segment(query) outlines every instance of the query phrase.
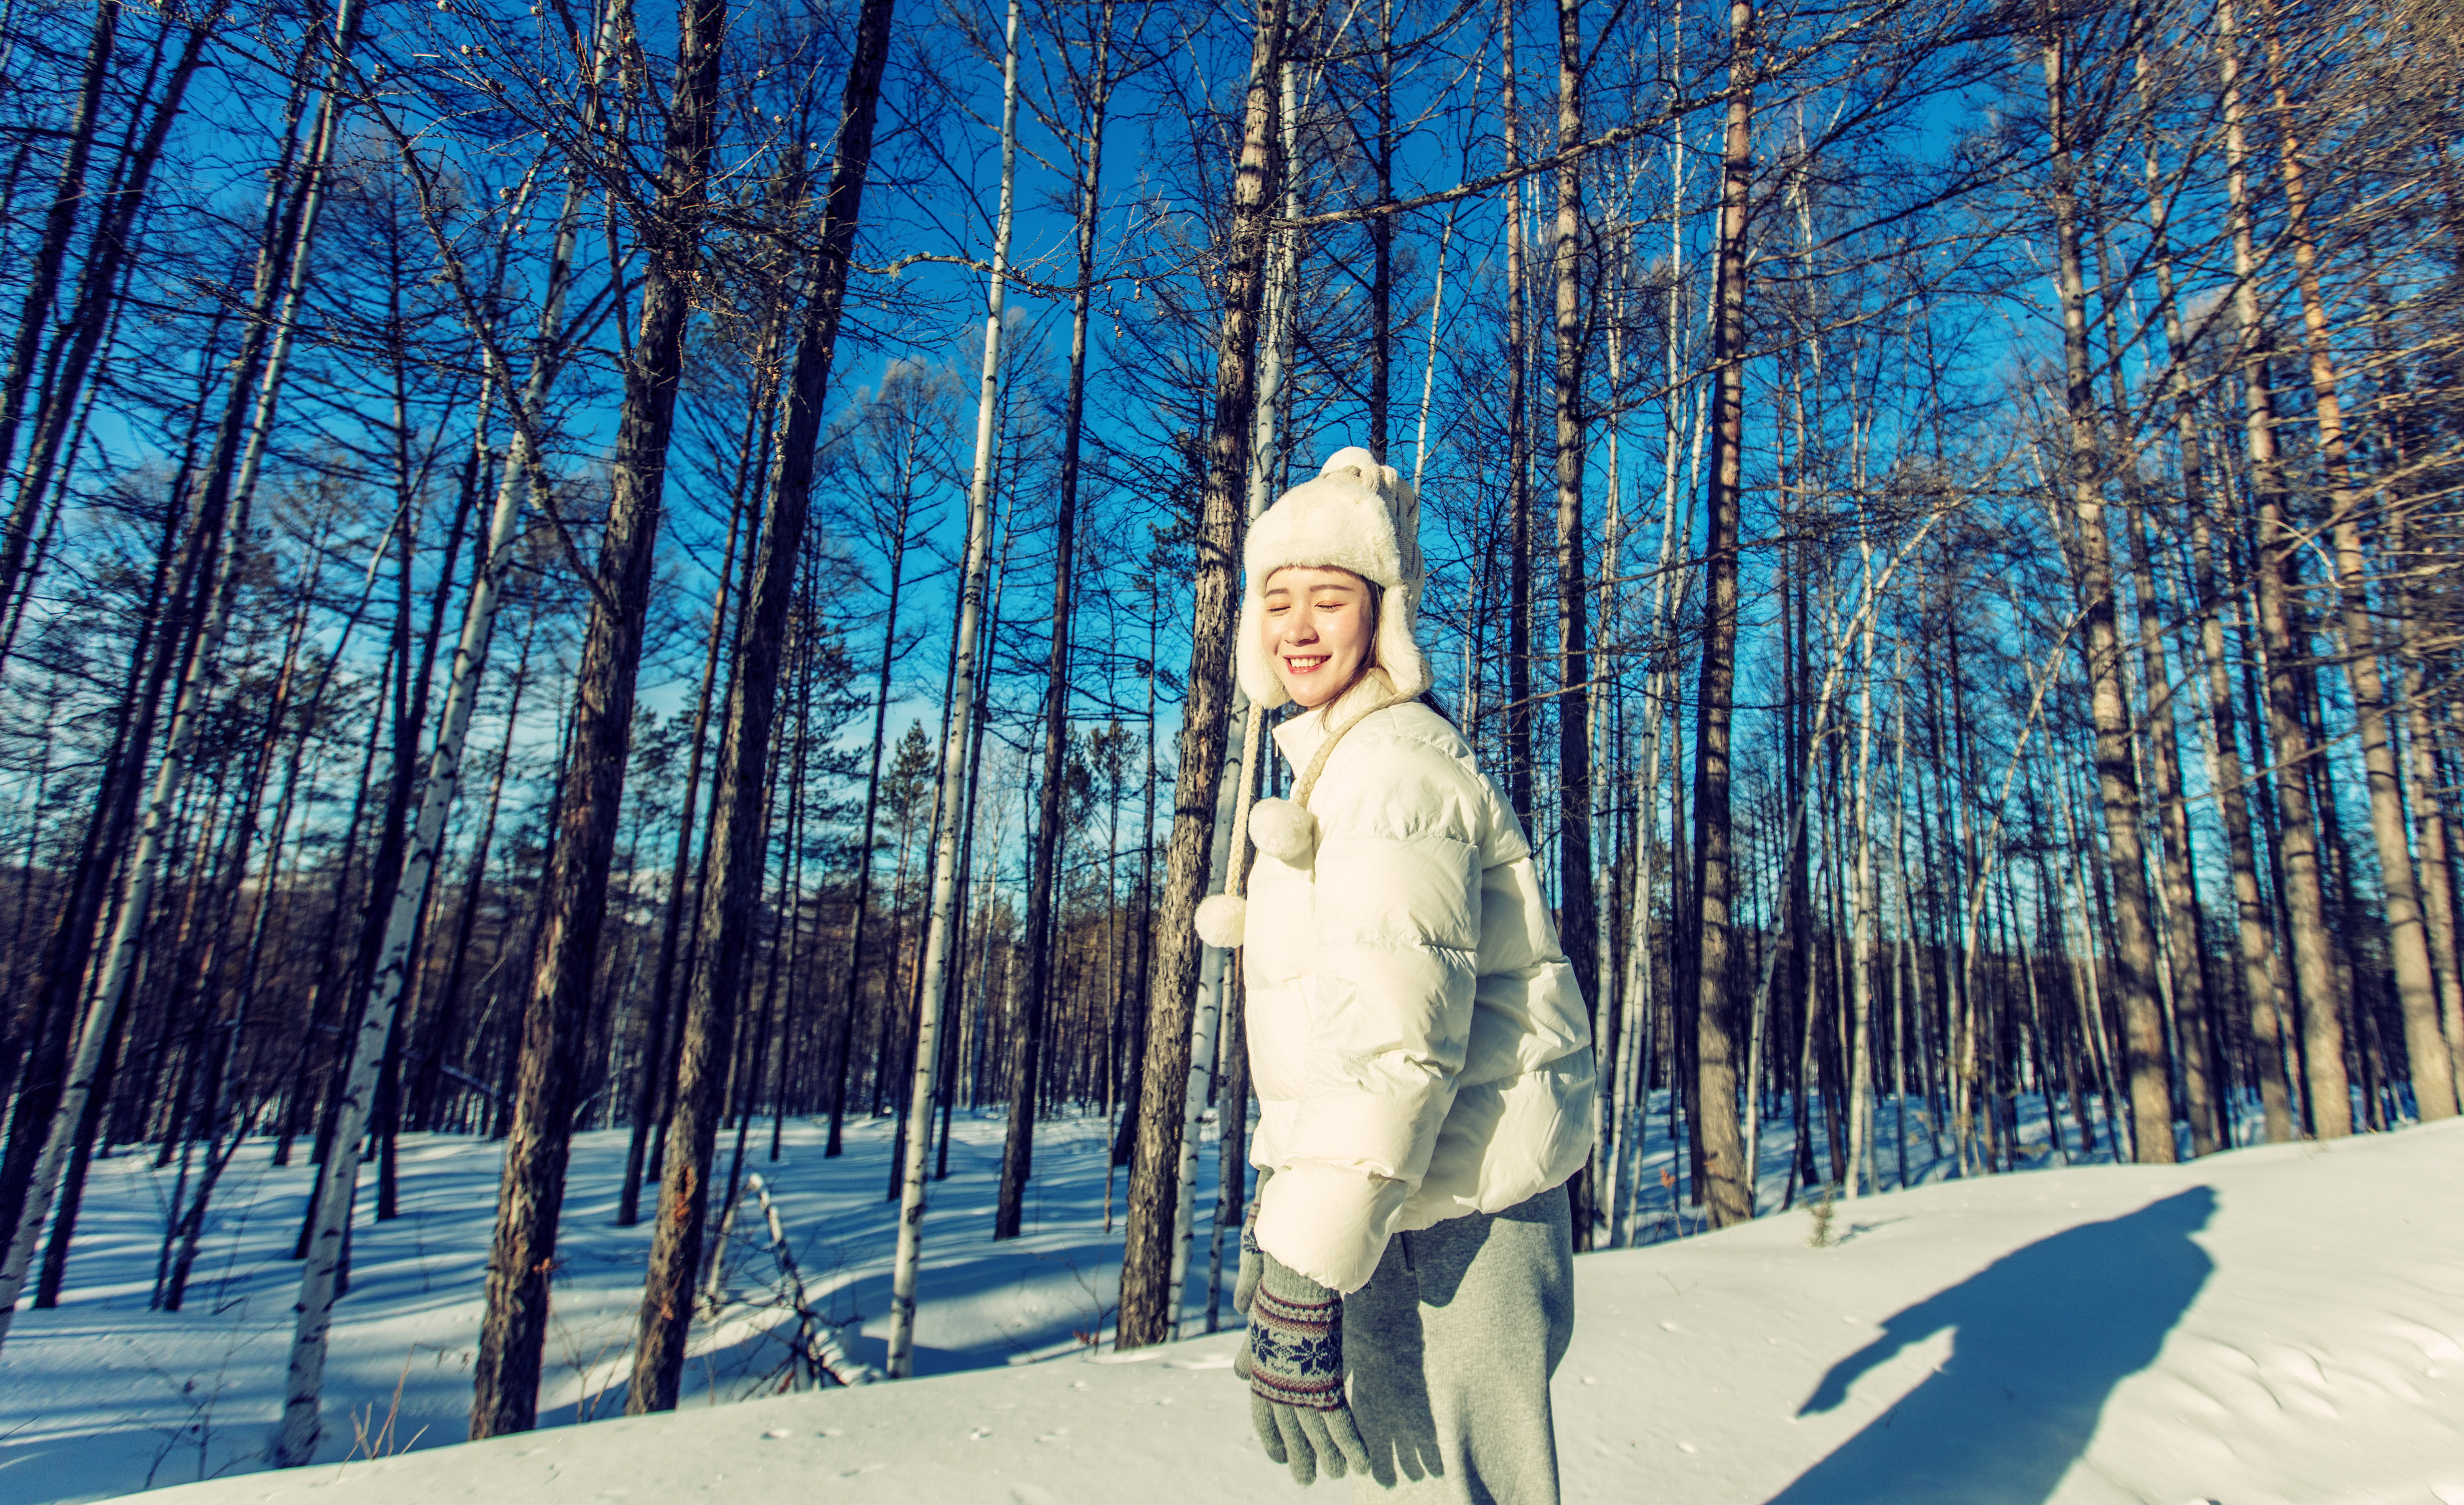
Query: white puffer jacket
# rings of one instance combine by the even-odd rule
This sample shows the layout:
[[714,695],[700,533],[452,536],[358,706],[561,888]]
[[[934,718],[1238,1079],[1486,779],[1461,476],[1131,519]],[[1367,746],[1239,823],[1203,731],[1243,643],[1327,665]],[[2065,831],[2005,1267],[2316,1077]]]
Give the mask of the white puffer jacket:
[[[1596,1133],[1595,1062],[1578,983],[1561,949],[1530,853],[1510,807],[1455,727],[1417,701],[1373,712],[1342,734],[1308,801],[1318,830],[1314,850],[1287,864],[1261,850],[1250,876],[1243,955],[1248,1042],[1262,1111],[1250,1159],[1277,1172],[1263,1191],[1256,1237],[1278,1260],[1338,1291],[1356,1291],[1374,1273],[1389,1237],[1474,1212],[1499,1212],[1567,1180],[1587,1159]],[[1332,705],[1285,723],[1274,737],[1294,768],[1306,768],[1328,733],[1383,697],[1383,675],[1375,672]]]

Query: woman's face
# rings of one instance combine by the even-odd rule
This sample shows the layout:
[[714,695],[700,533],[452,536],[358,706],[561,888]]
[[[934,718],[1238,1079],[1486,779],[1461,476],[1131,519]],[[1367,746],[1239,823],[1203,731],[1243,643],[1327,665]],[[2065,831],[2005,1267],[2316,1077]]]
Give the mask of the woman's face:
[[1313,709],[1331,701],[1355,681],[1369,661],[1375,628],[1370,587],[1361,578],[1344,569],[1288,565],[1270,574],[1264,594],[1265,609],[1263,627],[1265,651],[1288,695],[1304,708]]

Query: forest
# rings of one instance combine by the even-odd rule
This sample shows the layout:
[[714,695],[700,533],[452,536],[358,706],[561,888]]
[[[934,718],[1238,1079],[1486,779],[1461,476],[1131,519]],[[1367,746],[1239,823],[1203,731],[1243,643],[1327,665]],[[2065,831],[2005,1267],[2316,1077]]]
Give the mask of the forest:
[[[2464,16],[2433,0],[7,0],[0,21],[0,1328],[77,1283],[79,1198],[98,1160],[143,1155],[170,1175],[151,1300],[176,1313],[215,1240],[217,1184],[243,1147],[319,1170],[296,1233],[299,1294],[275,1463],[315,1452],[327,1331],[349,1288],[350,1231],[394,1219],[402,1140],[463,1136],[502,1157],[470,1434],[536,1426],[573,1138],[628,1135],[618,1223],[651,1225],[627,1408],[674,1407],[707,1268],[788,1123],[892,1124],[898,1231],[888,1374],[907,1374],[955,1115],[1006,1118],[994,1239],[1018,1235],[1040,1137],[1065,1118],[1100,1122],[1120,1182],[1119,1348],[1178,1337],[1190,1273],[1238,1237],[1250,1098],[1237,958],[1200,943],[1191,918],[1249,858],[1232,831],[1252,714],[1230,667],[1243,524],[1338,447],[1367,446],[1419,490],[1435,693],[1523,819],[1593,1022],[1603,1131],[1575,1189],[1577,1248],[1613,1249],[1793,1204],[2080,1158],[2158,1162],[2455,1117],[2464,1061],[2457,808],[2464,670]],[[1650,1137],[1681,1146],[1675,1173],[1642,1174]],[[1789,1144],[1776,1199],[1749,1167]]]

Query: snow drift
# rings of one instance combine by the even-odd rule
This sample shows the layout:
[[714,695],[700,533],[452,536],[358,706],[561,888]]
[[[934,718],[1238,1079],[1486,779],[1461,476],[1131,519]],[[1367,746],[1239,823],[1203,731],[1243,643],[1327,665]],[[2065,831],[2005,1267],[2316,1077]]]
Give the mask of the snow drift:
[[[1827,1247],[1813,1247],[1814,1218],[1797,1212],[1705,1237],[1578,1259],[1578,1337],[1555,1387],[1567,1499],[1834,1505],[1871,1501],[2100,1505],[2103,1502],[2464,1505],[2464,1121],[2364,1140],[2239,1150],[2179,1167],[2083,1167],[1921,1186],[1837,1207]],[[697,1499],[966,1502],[1268,1500],[1295,1493],[1252,1440],[1226,1335],[1129,1356],[1079,1353],[1017,1365],[602,1423],[345,1464],[223,1478],[149,1494],[163,1505],[338,1501],[358,1505]],[[60,1454],[21,1445],[0,1460],[0,1478],[17,1498]],[[24,1414],[28,1373],[11,1351],[9,1409]]]

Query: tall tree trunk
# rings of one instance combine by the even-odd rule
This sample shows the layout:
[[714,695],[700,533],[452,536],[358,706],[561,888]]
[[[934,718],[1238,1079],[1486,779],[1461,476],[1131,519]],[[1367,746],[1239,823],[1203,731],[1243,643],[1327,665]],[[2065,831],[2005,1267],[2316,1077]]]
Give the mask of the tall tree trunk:
[[1102,131],[1109,92],[1108,67],[1111,6],[1102,6],[1093,61],[1095,97],[1088,104],[1086,166],[1079,188],[1076,226],[1078,275],[1072,307],[1071,344],[1056,504],[1053,584],[1044,723],[1042,780],[1031,844],[1032,865],[1023,938],[1026,948],[1025,987],[1013,1022],[1009,1116],[992,1233],[996,1241],[1018,1236],[1021,1229],[1024,1185],[1031,1173],[1036,1090],[1052,962],[1057,856],[1067,779],[1069,664],[1076,550],[1075,539],[1083,441],[1088,331],[1101,189]]
[[[707,749],[707,732],[734,579],[736,557],[747,505],[744,467],[740,465],[722,558],[712,595],[712,610],[692,729],[686,779],[677,813],[677,832],[653,973],[651,1003],[643,1032],[642,1052],[616,1227],[637,1226],[645,1163],[651,1136],[661,1131],[673,1077],[671,1020],[679,933],[693,877],[693,840]],[[758,390],[749,414],[744,452],[752,451],[750,428],[762,408]]]
[[[1521,194],[1525,186],[1520,180],[1508,186],[1503,199],[1507,218],[1504,289],[1507,348],[1506,407],[1508,524],[1507,690],[1505,711],[1508,797],[1526,837],[1537,836],[1532,721],[1534,702],[1531,679],[1532,549],[1529,487],[1529,346],[1524,305],[1527,278]],[[1505,161],[1509,169],[1520,167],[1519,74],[1515,47],[1515,29],[1519,9],[1513,0],[1500,0],[1501,85],[1500,119]]]
[[1010,0],[1005,25],[1001,186],[991,265],[959,614],[954,638],[951,706],[940,757],[937,803],[941,811],[930,871],[927,925],[916,979],[916,1016],[908,1107],[914,1129],[901,1147],[900,1215],[892,1270],[891,1326],[885,1366],[891,1378],[907,1378],[913,1370],[922,1222],[926,1207],[927,1144],[941,1056],[940,1029],[956,924],[962,826],[972,823],[969,780],[979,644],[991,543],[991,510],[1007,259],[1014,216],[1021,0]]
[[[2157,159],[2151,146],[2146,165],[2154,269],[2170,365],[2167,384],[2175,413],[2176,450],[2191,544],[2193,611],[2207,685],[2211,752],[2211,781],[2226,834],[2228,867],[2234,896],[2236,954],[2248,1032],[2260,1095],[2263,1131],[2271,1143],[2291,1140],[2292,1132],[2280,1046],[2281,1023],[2271,965],[2274,946],[2259,896],[2246,791],[2222,628],[2210,520],[2211,502],[2205,477],[2204,440],[2189,369],[2193,336],[2186,330],[2177,299]],[[2233,1119],[2226,1113],[2223,1127],[2230,1134]],[[2144,88],[2146,63],[2140,59]]]
[[1751,1218],[1753,1167],[1747,1165],[1738,1121],[1738,1044],[1728,990],[1733,879],[1730,753],[1738,631],[1744,388],[1747,238],[1752,166],[1751,144],[1756,12],[1752,0],[1730,0],[1727,107],[1715,255],[1717,282],[1711,362],[1716,387],[1706,514],[1705,623],[1696,728],[1692,926],[1698,938],[1692,960],[1703,1200],[1713,1228]]
[[[689,990],[673,1109],[627,1413],[671,1409],[677,1401],[691,1322],[693,1281],[701,1262],[708,1183],[733,1037],[734,1009],[756,936],[767,830],[767,798],[783,636],[804,545],[814,462],[869,167],[894,0],[865,0],[842,100],[822,240],[807,276],[808,294],[786,399],[752,587],[732,669],[713,800],[712,862],[696,916],[700,960]],[[759,1059],[749,1065],[739,1113],[748,1124],[756,1099]]]
[[[1367,446],[1381,463],[1393,463],[1389,451],[1393,359],[1393,248],[1396,215],[1378,212],[1369,221],[1373,262],[1369,287],[1370,343],[1366,424]],[[1368,152],[1378,206],[1393,201],[1393,173],[1396,145],[1393,40],[1394,0],[1380,0],[1372,66],[1375,72],[1370,105],[1375,128]]]
[[[2142,486],[2139,446],[2131,434],[2132,411],[2121,361],[2111,360],[2107,371],[2139,641],[2142,694],[2145,708],[2145,762],[2161,838],[2156,869],[2170,943],[2165,958],[2172,994],[2175,1028],[2193,1157],[2209,1155],[2230,1135],[2214,1063],[2209,1051],[2211,1007],[2206,985],[2204,928],[2182,777],[2174,682],[2165,644],[2165,626],[2144,514],[2151,502]],[[2101,286],[2117,287],[2107,237],[2100,224],[2096,244]],[[2100,303],[2108,349],[2120,349],[2116,299],[2108,294]]]
[[[333,1305],[340,1293],[362,1148],[382,1073],[399,1081],[400,1011],[414,964],[415,941],[445,840],[445,822],[459,795],[469,729],[491,652],[497,611],[537,458],[532,418],[543,405],[559,361],[554,343],[561,333],[562,306],[582,200],[578,185],[568,189],[551,253],[538,348],[516,409],[517,426],[474,568],[434,745],[426,762],[418,809],[404,837],[400,872],[384,899],[385,920],[372,954],[368,994],[361,1010],[336,1111],[336,1130],[320,1174],[297,1300],[282,1422],[272,1454],[277,1467],[311,1462],[321,1436],[321,1383]],[[405,662],[404,673],[418,673],[423,685],[407,701],[396,729],[397,762],[415,757],[424,715],[426,675]],[[498,367],[490,374],[500,389],[512,390],[512,372]],[[432,617],[429,637],[432,652],[442,609]],[[406,801],[410,784],[406,773],[396,780]],[[470,882],[478,884],[484,874],[475,866]],[[406,587],[409,526],[406,518]],[[472,910],[466,899],[464,938]],[[453,573],[449,553],[444,579]]]
[[908,473],[901,471],[899,498],[893,511],[889,580],[885,599],[882,649],[876,672],[869,767],[856,859],[857,869],[835,1044],[831,1055],[833,1080],[825,1158],[842,1154],[845,1107],[857,1016],[863,996],[864,943],[872,900],[873,849],[876,840],[888,708],[896,655],[896,636],[913,490]]
[[2441,1020],[2453,1075],[2464,1082],[2464,968],[2459,968],[2454,896],[2450,874],[2451,832],[2420,653],[2410,646],[2418,642],[2418,607],[2403,563],[2408,557],[2400,510],[2391,521],[2388,548],[2398,562],[2399,641],[2407,646],[2403,667],[2408,750],[2412,767],[2413,819],[2418,832],[2422,895],[2441,999]]
[[2275,432],[2274,396],[2269,369],[2270,343],[2258,300],[2258,267],[2248,191],[2247,102],[2242,99],[2235,14],[2232,0],[2221,0],[2216,11],[2228,180],[2229,220],[2236,279],[2234,298],[2252,491],[2257,505],[2254,575],[2256,634],[2265,663],[2263,698],[2275,761],[2276,856],[2293,945],[2312,1130],[2321,1139],[2345,1138],[2353,1130],[2339,983],[2328,930],[2318,836],[2304,768],[2314,751],[2304,724],[2299,686],[2306,652],[2292,594],[2305,535],[2289,519]]
[[2285,84],[2281,38],[2271,31],[2268,49],[2276,79],[2275,105],[2280,136],[2280,169],[2316,415],[2318,448],[2328,494],[2331,575],[2341,617],[2345,666],[2365,771],[2384,900],[2384,916],[2417,1114],[2424,1122],[2456,1116],[2458,1106],[2453,1062],[2441,1028],[2440,1007],[2403,804],[2401,777],[2390,723],[2385,671],[2369,609],[2360,512],[2364,499],[2351,476],[2339,386],[2320,273],[2320,248],[2310,223],[2301,142]]
[[541,887],[540,928],[522,1016],[517,1095],[502,1175],[474,1384],[471,1435],[474,1440],[533,1427],[572,1121],[590,1018],[610,862],[616,839],[675,399],[681,377],[716,123],[719,67],[728,0],[684,0],[678,12],[678,59],[655,198],[640,216],[647,255],[638,335],[624,368],[624,393],[612,460],[613,496],[592,587],[592,609],[576,675],[576,707],[562,804]]
[[2053,172],[2051,193],[2057,243],[2057,279],[2064,333],[2066,410],[2070,429],[2063,474],[2073,529],[2070,542],[2082,607],[2082,640],[2089,680],[2099,793],[2104,817],[2106,857],[2113,893],[2117,969],[2136,1159],[2143,1163],[2171,1163],[2178,1158],[2172,1129],[2172,1097],[2163,1014],[2155,985],[2156,951],[2142,837],[2141,796],[2134,760],[2109,541],[2105,530],[2085,304],[2074,144],[2069,132],[2063,39],[2056,29],[2041,41]]
[[[1225,748],[1240,537],[1256,388],[1255,357],[1265,258],[1270,246],[1277,160],[1278,74],[1285,44],[1287,0],[1265,0],[1257,16],[1232,208],[1222,242],[1224,320],[1218,345],[1204,498],[1198,521],[1191,657],[1186,675],[1167,873],[1154,926],[1143,1074],[1150,1084],[1185,1082],[1189,1071],[1195,985],[1202,948],[1194,927],[1194,913],[1207,887],[1217,789]],[[1169,1091],[1148,1091],[1141,1096],[1128,1196],[1116,1346],[1126,1350],[1163,1341],[1169,1335],[1177,1189],[1183,1100]]]
[[[1155,937],[1155,809],[1157,782],[1156,678],[1161,608],[1158,585],[1151,578],[1144,582],[1148,611],[1149,652],[1145,659],[1145,754],[1142,793],[1140,857],[1137,884],[1139,922],[1134,930],[1135,963],[1128,985],[1129,1005],[1121,1054],[1126,1069],[1120,1120],[1115,1132],[1110,1161],[1111,1168],[1132,1164],[1141,1124],[1151,978]],[[1109,1214],[1111,1173],[1107,1171],[1107,1209]]]
[[[1584,160],[1578,156],[1556,170],[1553,247],[1555,475],[1558,591],[1558,911],[1561,946],[1577,977],[1595,1051],[1600,1038],[1598,941],[1592,852],[1593,797],[1589,617],[1591,588],[1585,556],[1584,469],[1586,461],[1582,391],[1582,356],[1586,330],[1580,305],[1581,177]],[[1570,153],[1581,143],[1583,130],[1581,0],[1557,0],[1557,150]],[[1575,1248],[1593,1247],[1595,1177],[1587,1166],[1574,1183],[1573,1222]]]
[[425,1044],[419,1052],[419,1068],[410,1103],[412,1124],[431,1132],[442,1127],[447,1055],[465,1045],[457,1028],[466,973],[472,959],[478,910],[487,886],[486,878],[522,702],[528,685],[530,662],[539,620],[535,614],[527,624],[510,684],[505,732],[497,749],[486,810],[472,852],[449,952],[451,960],[439,988],[437,1006],[424,1020]]

